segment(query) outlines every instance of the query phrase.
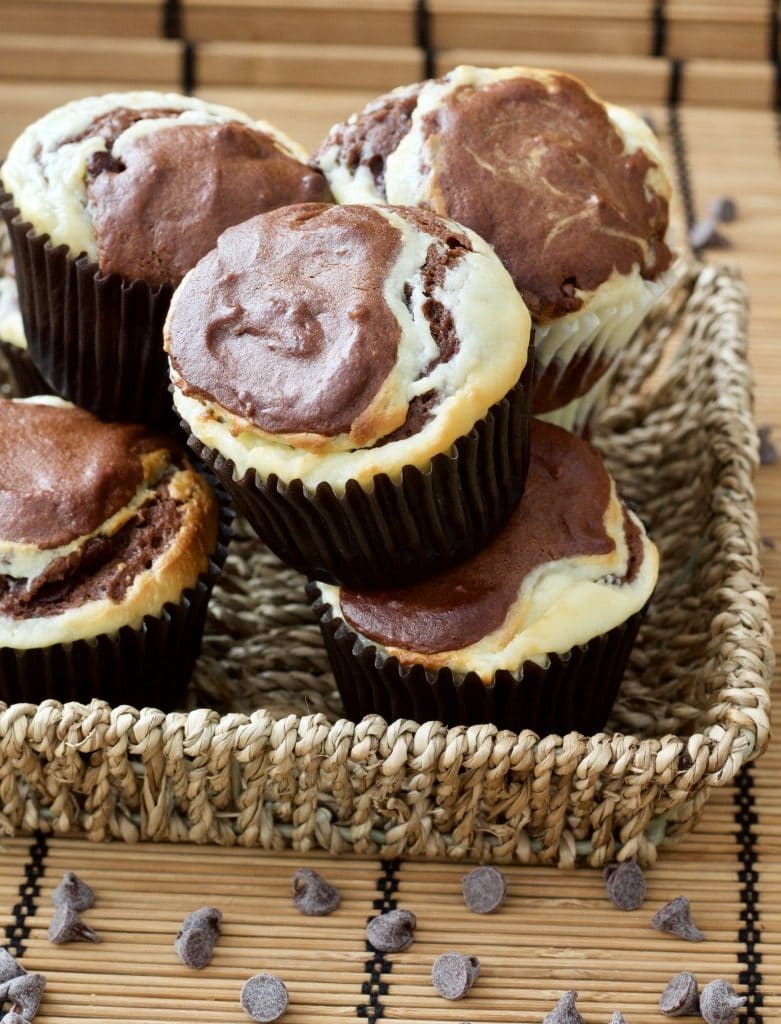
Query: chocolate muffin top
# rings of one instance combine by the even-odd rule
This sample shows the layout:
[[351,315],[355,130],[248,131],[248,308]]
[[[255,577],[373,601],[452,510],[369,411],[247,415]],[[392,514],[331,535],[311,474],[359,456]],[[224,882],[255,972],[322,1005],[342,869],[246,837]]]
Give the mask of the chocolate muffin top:
[[394,463],[399,445],[418,463],[449,447],[516,384],[527,361],[531,321],[509,277],[489,247],[472,233],[423,210],[380,206],[304,204],[270,212],[229,229],[175,292],[165,330],[177,408],[197,437],[232,459],[242,473],[249,468],[287,478],[324,472],[327,480],[341,477],[358,454],[367,468]]
[[329,190],[321,174],[306,165],[303,151],[276,129],[236,111],[188,97],[151,93],[129,93],[90,98],[63,106],[29,127],[13,145],[1,175],[24,219],[29,219],[39,233],[49,233],[54,244],[66,243],[74,254],[82,252],[98,262],[102,274],[116,273],[130,281],[140,278],[153,286],[176,283],[213,246],[222,230],[254,215],[293,202],[328,199]]
[[553,425],[535,420],[532,426],[530,466],[523,497],[501,531],[486,547],[462,563],[420,583],[394,589],[363,592],[319,584],[323,597],[356,632],[405,664],[421,663],[432,669],[448,666],[459,672],[475,671],[488,681],[498,668],[517,669],[525,659],[543,662],[548,654],[563,652],[617,626],[645,605],[656,581],[658,557],[639,520],[622,504],[601,458],[587,442]]
[[627,111],[604,103],[580,81],[565,73],[524,68],[483,69],[461,66],[444,77],[394,91],[331,130],[315,158],[338,201],[375,201],[421,205],[466,225],[491,242],[511,274],[534,319],[543,324],[580,309],[586,297],[616,275],[627,275],[636,266],[643,278],[654,279],[669,267],[672,257],[667,242],[669,187],[652,133],[641,120]]

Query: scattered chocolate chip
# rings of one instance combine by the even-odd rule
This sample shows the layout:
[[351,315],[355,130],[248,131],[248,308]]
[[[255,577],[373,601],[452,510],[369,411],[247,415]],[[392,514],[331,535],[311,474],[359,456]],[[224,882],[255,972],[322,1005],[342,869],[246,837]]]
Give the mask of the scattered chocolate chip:
[[659,1007],[662,1013],[669,1016],[699,1015],[699,996],[697,979],[693,973],[685,971],[674,976],[667,985],[659,1000]]
[[46,985],[46,978],[40,973],[29,973],[12,979],[2,990],[3,1001],[9,1001],[12,1005],[12,1010],[27,1019],[32,1019],[37,1013]]
[[177,938],[184,932],[191,929],[206,929],[219,934],[221,929],[222,914],[220,910],[214,907],[206,906],[197,909],[186,916],[181,924]]
[[56,944],[62,944],[77,941],[101,942],[101,938],[96,932],[82,921],[78,912],[66,904],[56,907],[49,927],[48,934],[49,941]]
[[337,909],[340,903],[340,893],[324,878],[314,870],[303,868],[296,871],[292,879],[292,892],[294,901],[297,908],[302,914],[309,916],[322,916],[330,914]]
[[732,197],[726,196],[722,196],[714,199],[709,206],[709,216],[715,220],[724,223],[728,223],[734,221],[737,216],[737,203]]
[[563,994],[554,1010],[547,1014],[543,1021],[543,1024],[585,1024],[584,1019],[576,1009],[575,1004],[578,994],[576,990],[569,990]]
[[26,974],[25,970],[4,947],[0,947],[0,985],[16,977]]
[[95,902],[95,894],[91,887],[82,880],[72,871],[66,871],[61,882],[52,893],[51,900],[55,906],[67,904],[77,911],[81,911],[91,908]]
[[626,1024],[626,1020],[620,1010],[615,1010],[611,1018],[610,1024]]
[[11,1010],[0,1019],[0,1024],[31,1024],[30,1019],[19,1014],[13,1010]]
[[704,987],[700,996],[700,1013],[707,1024],[729,1024],[735,1017],[739,1008],[745,1004],[747,1000],[745,996],[738,997],[731,985],[721,979],[717,979],[710,982]]
[[704,940],[704,935],[694,923],[692,919],[689,900],[683,896],[678,896],[660,908],[652,919],[651,924],[654,929],[661,931],[669,932],[687,940],[699,942]]
[[778,452],[776,447],[770,437],[772,431],[772,427],[768,425],[758,426],[757,430],[759,441],[759,456],[761,465],[775,465],[778,461]]
[[620,909],[629,911],[639,908],[645,900],[646,886],[644,875],[639,865],[633,861],[628,861],[616,864],[607,864],[603,870],[603,877],[608,897],[613,904]]
[[458,952],[447,952],[440,955],[432,966],[432,983],[437,992],[444,998],[450,1000],[457,1000],[465,997],[478,977],[480,970],[480,963],[478,958],[472,955],[466,956]]
[[411,946],[414,940],[414,932],[416,925],[416,917],[412,912],[405,910],[393,910],[370,920],[367,926],[366,933],[369,942],[377,950],[383,952],[400,952]]
[[496,868],[489,866],[483,866],[473,870],[466,875],[463,880],[463,896],[466,908],[475,913],[486,914],[496,911],[503,903],[506,893],[506,881],[504,875]]
[[209,928],[188,928],[177,936],[175,943],[175,950],[181,962],[187,967],[194,969],[201,969],[205,967],[211,962],[218,933]]
[[289,998],[287,989],[283,982],[275,976],[268,974],[257,974],[246,981],[241,991],[240,1000],[243,1009],[250,1019],[261,1024],[268,1024],[280,1018],[287,1009]]
[[718,230],[717,223],[711,219],[704,219],[696,222],[689,230],[689,243],[694,251],[706,248],[725,248],[729,246],[729,242]]

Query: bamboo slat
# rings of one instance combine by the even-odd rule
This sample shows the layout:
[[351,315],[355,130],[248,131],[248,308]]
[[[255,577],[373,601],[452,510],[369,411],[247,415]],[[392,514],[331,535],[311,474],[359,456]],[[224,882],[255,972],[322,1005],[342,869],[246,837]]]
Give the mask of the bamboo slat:
[[182,44],[174,40],[109,37],[85,37],[45,35],[12,35],[4,33],[0,37],[0,66],[4,80],[28,79],[35,81],[105,81],[112,78],[126,89],[135,87],[141,82],[144,86],[178,90],[181,82]]
[[60,35],[69,35],[81,38],[90,36],[141,37],[154,38],[163,35],[164,17],[164,0],[68,0],[67,4],[58,0],[0,0],[0,23],[4,34],[42,33],[48,35],[54,30]]

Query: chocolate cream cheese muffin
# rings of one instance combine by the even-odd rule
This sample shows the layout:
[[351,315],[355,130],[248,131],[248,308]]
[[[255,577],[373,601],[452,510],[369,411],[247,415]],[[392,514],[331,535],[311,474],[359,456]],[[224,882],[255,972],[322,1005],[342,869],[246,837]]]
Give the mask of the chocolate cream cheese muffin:
[[523,497],[503,528],[486,547],[458,566],[412,586],[369,592],[313,582],[310,590],[348,716],[355,719],[373,711],[387,718],[438,719],[450,725],[488,722],[517,731],[528,727],[538,732],[599,731],[608,717],[643,611],[655,586],[659,556],[638,518],[623,504],[600,457],[585,441],[558,427],[535,419],[532,426],[531,461]]
[[176,408],[191,432],[191,445],[210,462],[263,539],[286,562],[319,577],[372,585],[422,574],[466,555],[488,539],[520,497],[528,461],[528,404],[531,369],[530,318],[508,275],[488,245],[470,231],[427,212],[403,208],[306,204],[273,211],[227,230],[175,293],[165,330]]
[[0,222],[0,353],[4,358],[10,373],[10,386],[14,395],[23,396],[46,393],[50,390],[29,357],[20,306],[13,257],[11,252],[10,239],[4,224]]
[[646,124],[630,111],[601,101],[585,84],[565,73],[518,67],[491,69],[461,66],[444,77],[394,90],[332,129],[315,158],[338,202],[386,202],[423,206],[466,225],[490,242],[511,274],[536,324],[536,373],[534,412],[580,429],[609,390],[604,384],[620,353],[650,307],[670,285],[672,259],[668,223],[670,187],[656,139]]
[[84,699],[99,695],[116,702],[171,704],[179,697],[198,652],[206,602],[224,550],[218,550],[218,507],[212,490],[171,441],[135,425],[107,424],[58,398],[45,396],[19,400],[0,400],[0,691],[3,700]]
[[84,98],[52,111],[26,129],[14,143],[0,173],[8,197],[2,211],[12,233],[24,318],[33,359],[58,392],[105,417],[154,421],[169,404],[161,331],[172,290],[187,272],[213,246],[223,229],[257,214],[289,203],[330,198],[323,176],[306,165],[306,153],[283,133],[238,111],[190,97],[148,91]]

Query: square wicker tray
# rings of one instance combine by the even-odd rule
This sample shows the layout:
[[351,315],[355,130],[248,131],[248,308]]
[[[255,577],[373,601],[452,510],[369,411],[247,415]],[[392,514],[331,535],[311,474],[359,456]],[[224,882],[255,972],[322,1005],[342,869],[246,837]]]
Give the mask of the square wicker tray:
[[90,838],[173,840],[296,849],[543,863],[600,865],[619,856],[652,863],[658,846],[692,829],[712,788],[725,784],[767,745],[772,648],[767,593],[761,583],[753,479],[757,459],[746,343],[746,297],[736,270],[710,267],[687,274],[676,299],[643,325],[624,361],[616,393],[595,437],[626,499],[635,502],[662,554],[660,581],[607,732],[592,736],[500,732],[490,724],[468,728],[368,717],[357,724],[339,719],[339,703],[318,631],[304,597],[302,577],[280,565],[241,525],[212,604],[188,712],[165,714],[153,709],[57,703],[0,705],[0,827],[3,831],[84,832]]

